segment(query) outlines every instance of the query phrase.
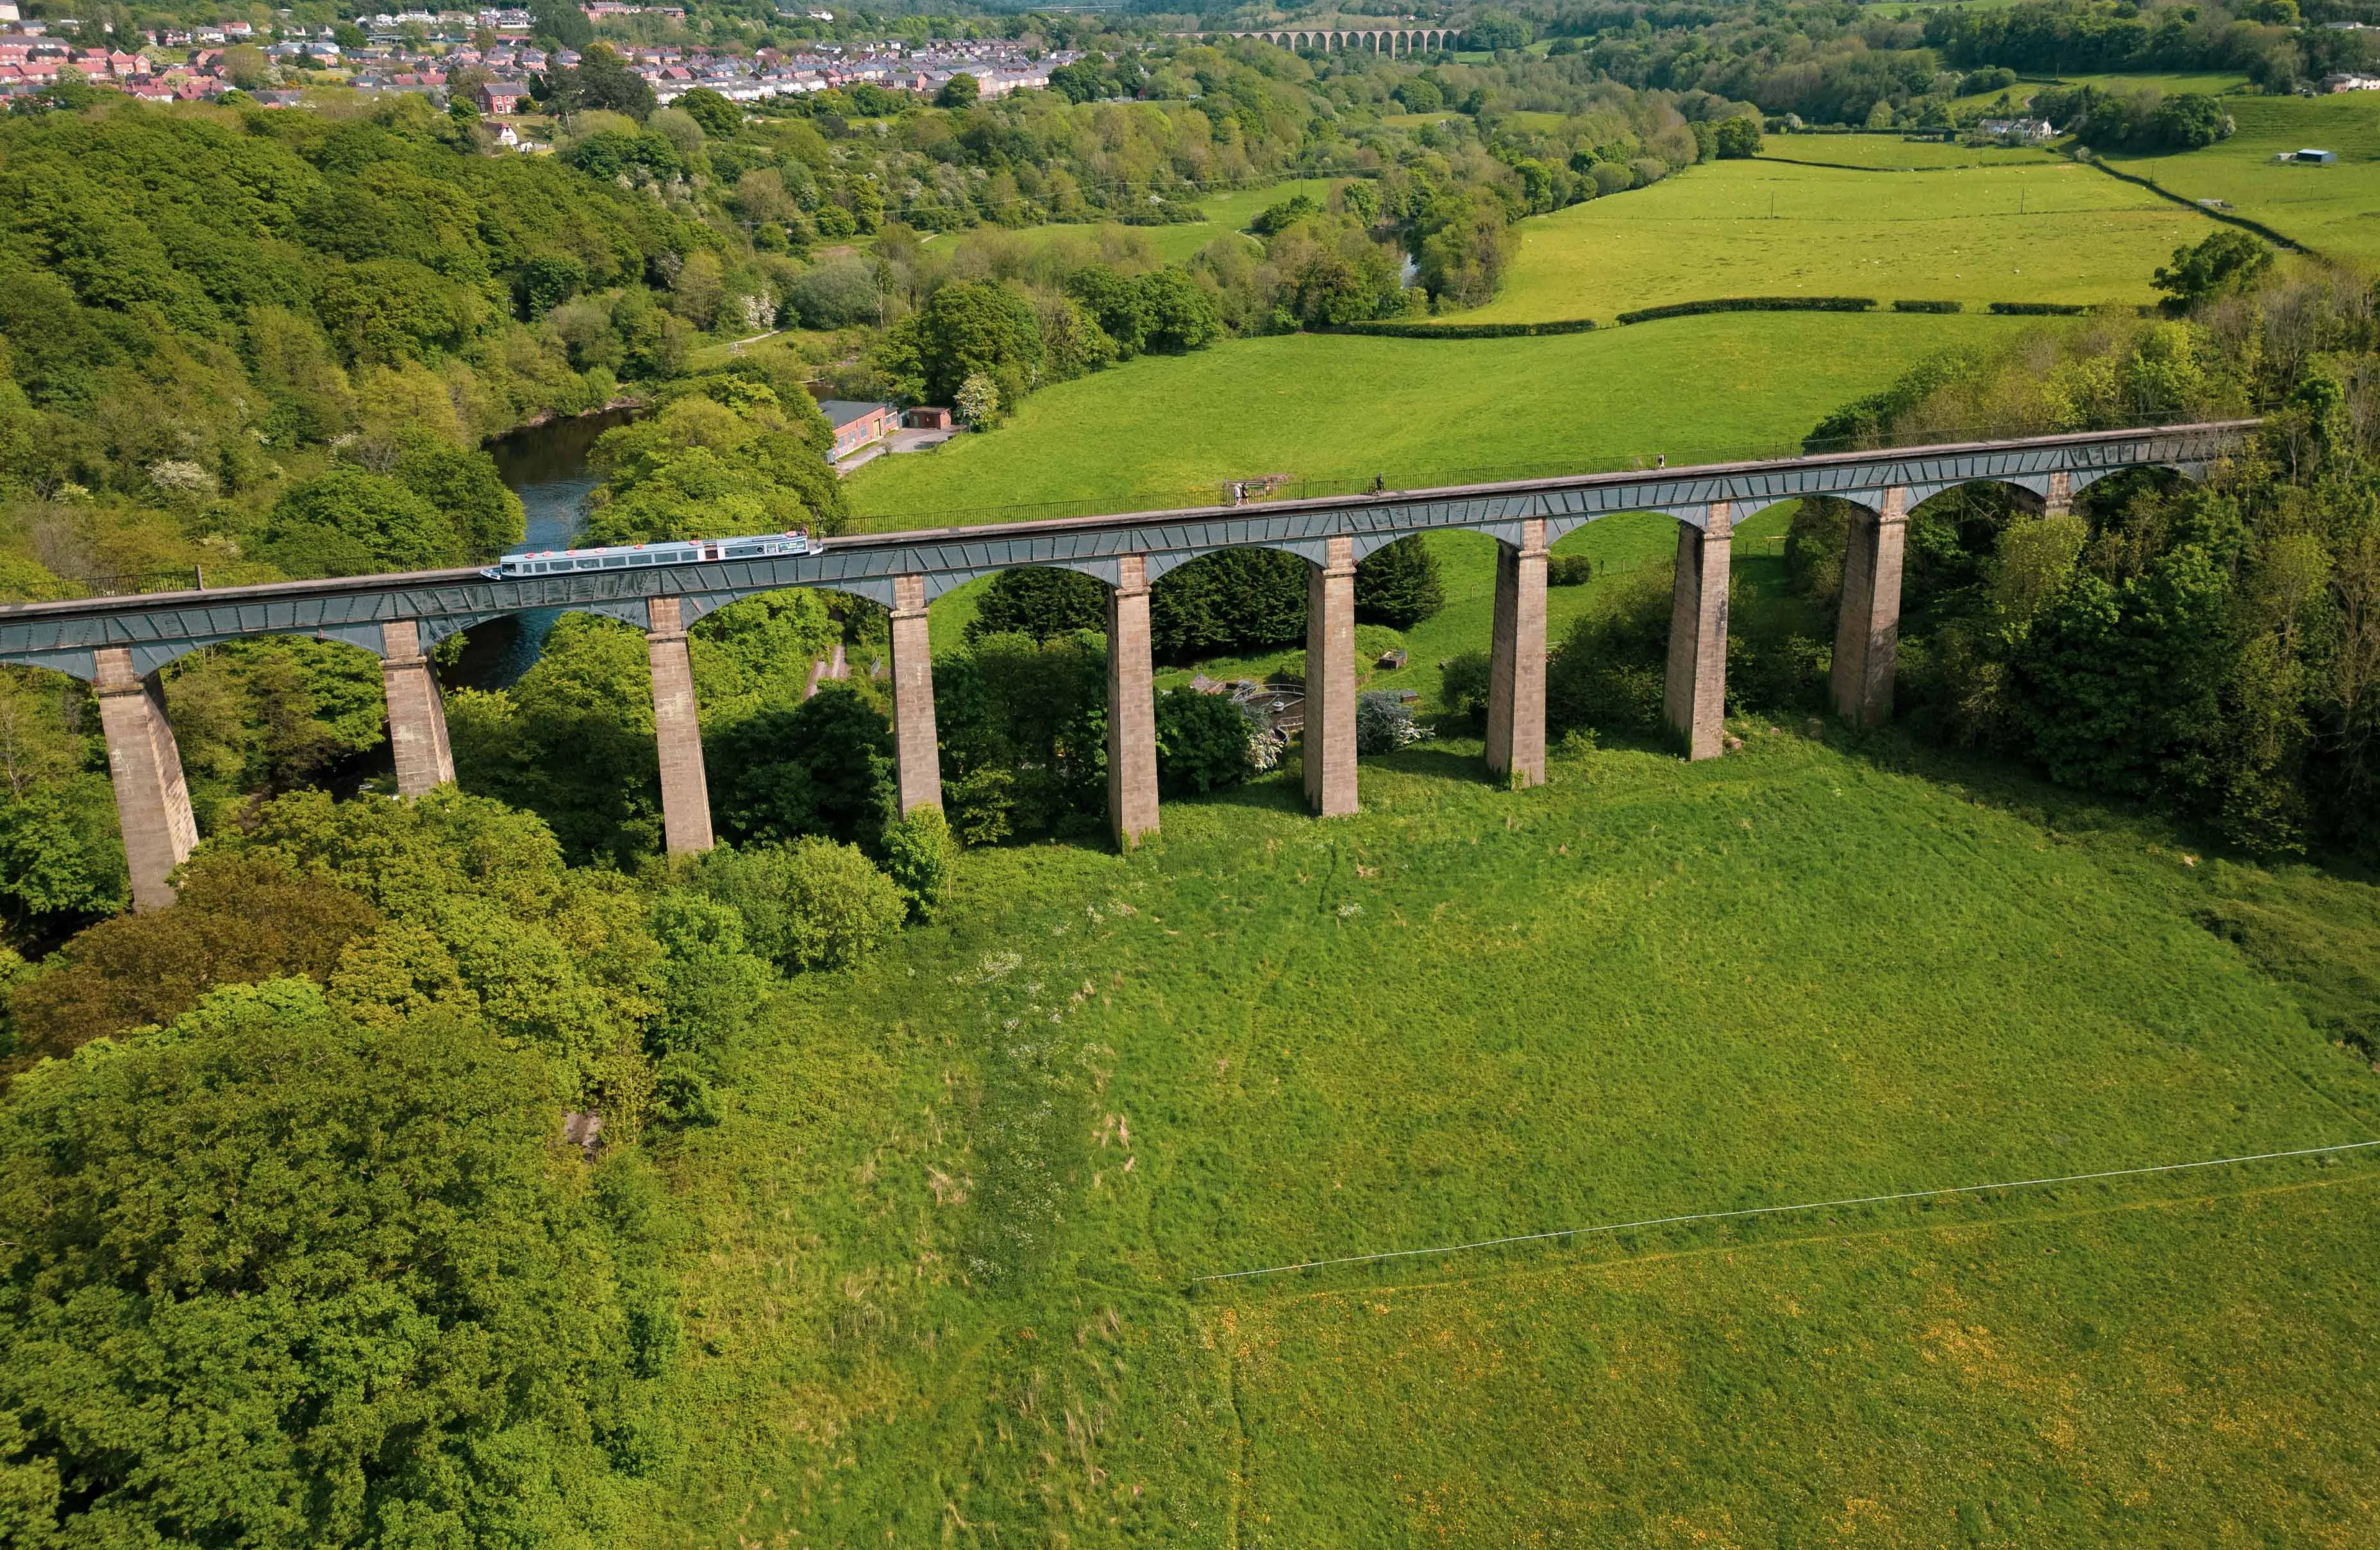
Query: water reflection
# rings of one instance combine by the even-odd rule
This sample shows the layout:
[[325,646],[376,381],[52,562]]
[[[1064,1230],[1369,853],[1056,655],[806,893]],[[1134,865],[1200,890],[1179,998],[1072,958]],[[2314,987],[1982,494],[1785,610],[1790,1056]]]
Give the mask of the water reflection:
[[[487,445],[502,478],[521,498],[526,512],[525,538],[511,553],[567,547],[582,527],[586,497],[599,482],[587,464],[594,441],[605,431],[632,420],[635,410],[616,409],[582,417],[562,419],[517,431]],[[535,663],[560,611],[540,610],[491,622],[469,629],[453,680],[474,688],[493,689],[514,684]]]

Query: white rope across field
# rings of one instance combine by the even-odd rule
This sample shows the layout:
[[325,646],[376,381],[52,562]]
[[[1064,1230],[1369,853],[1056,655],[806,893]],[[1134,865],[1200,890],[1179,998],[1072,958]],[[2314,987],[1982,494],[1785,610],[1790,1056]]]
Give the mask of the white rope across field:
[[1688,1214],[1492,1239],[1448,1246],[1383,1251],[1195,1276],[1191,1284],[1229,1281],[1290,1272],[1462,1252],[1543,1240],[1616,1233],[1634,1229],[1904,1202],[1983,1192],[2053,1186],[2344,1153],[2380,1146],[2380,1139],[2255,1154],[2132,1167],[2071,1175],[1907,1191],[1817,1202]]

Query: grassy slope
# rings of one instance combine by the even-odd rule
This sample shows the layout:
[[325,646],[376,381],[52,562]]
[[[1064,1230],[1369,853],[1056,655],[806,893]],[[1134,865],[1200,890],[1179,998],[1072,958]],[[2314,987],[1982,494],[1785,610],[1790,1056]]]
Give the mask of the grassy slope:
[[[2213,229],[2203,217],[2088,169],[2019,151],[2007,159],[1955,171],[1866,172],[1761,160],[1712,163],[1644,190],[1590,202],[1523,224],[1521,253],[1501,294],[1463,321],[1510,321],[1609,316],[1632,308],[1732,295],[1852,295],[1891,299],[2092,301],[2153,299],[2149,275],[2180,245]],[[1850,136],[1771,140],[1775,153],[1838,161],[1852,153],[1902,155],[1928,149],[1888,140],[1881,151]],[[1979,153],[1949,146],[1970,161]]]
[[646,1543],[1118,1544],[1239,1544],[2350,1543],[2380,1481],[2380,1455],[2347,1417],[2374,1407],[2375,1164],[2292,1165],[1602,1239],[1183,1293],[1188,1276],[1287,1261],[1665,1214],[2255,1152],[2373,1134],[2376,1084],[2229,945],[2192,922],[2216,869],[2185,867],[2156,834],[2066,812],[2050,827],[1846,751],[1753,729],[1745,752],[1699,766],[1630,750],[1559,756],[1549,788],[1504,795],[1477,778],[1475,744],[1366,763],[1361,817],[1320,825],[1294,812],[1293,775],[1215,801],[1169,803],[1162,845],[1128,860],[1055,847],[973,854],[953,923],[917,930],[858,976],[802,981],[747,1063],[734,1113],[673,1164],[696,1227],[684,1249],[690,1358],[674,1381],[700,1446],[666,1474]]
[[[2108,155],[2108,163],[2191,199],[2216,198],[2328,257],[2362,260],[2380,259],[2380,104],[2364,100],[2368,93],[2350,92],[2311,99],[2241,97],[2225,103],[2239,128],[2232,138],[2200,151],[2168,156]],[[2334,150],[2341,159],[2331,166],[2275,165],[2273,154],[2307,146]]]
[[990,435],[962,437],[936,452],[880,460],[853,478],[849,494],[864,528],[885,529],[1213,503],[1224,479],[1285,471],[1313,482],[1315,494],[1365,484],[1382,472],[1392,488],[1610,468],[1663,452],[1674,462],[1786,451],[1829,409],[1888,383],[1912,362],[1941,348],[2002,339],[2015,323],[1985,317],[1774,315],[1691,318],[1584,336],[1462,342],[1297,336],[1234,341],[1180,359],[1147,359],[1032,395],[1008,426]]

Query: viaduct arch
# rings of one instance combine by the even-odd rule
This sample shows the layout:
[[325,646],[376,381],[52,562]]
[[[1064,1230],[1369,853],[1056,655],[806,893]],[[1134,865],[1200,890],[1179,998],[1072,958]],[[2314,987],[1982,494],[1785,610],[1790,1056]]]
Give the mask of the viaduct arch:
[[1440,28],[1337,29],[1284,29],[1178,34],[1197,38],[1254,39],[1299,53],[1310,49],[1321,52],[1366,52],[1396,58],[1455,46],[1461,36],[1460,30]]
[[1606,515],[1657,510],[1679,521],[1664,712],[1687,758],[1710,758],[1722,748],[1728,590],[1734,525],[1783,500],[1826,494],[1854,506],[1830,685],[1837,713],[1855,726],[1876,726],[1890,714],[1907,517],[1927,498],[1963,484],[2000,482],[2055,512],[2095,480],[2135,469],[2166,469],[2196,478],[2258,422],[2239,421],[1258,504],[858,536],[829,541],[822,553],[679,565],[623,564],[598,571],[506,579],[471,568],[0,606],[0,662],[49,668],[91,682],[98,700],[138,909],[172,902],[171,874],[198,840],[158,670],[200,646],[254,635],[302,635],[351,642],[380,656],[399,794],[415,796],[455,778],[443,710],[427,653],[445,634],[497,617],[537,609],[581,610],[618,618],[647,632],[668,850],[704,850],[713,842],[686,629],[706,612],[741,597],[801,586],[850,592],[888,606],[901,812],[941,802],[927,608],[945,590],[1012,568],[1041,565],[1090,574],[1109,588],[1110,824],[1123,847],[1159,828],[1148,586],[1172,568],[1227,548],[1270,547],[1299,555],[1309,566],[1305,786],[1310,808],[1325,817],[1356,811],[1354,583],[1356,563],[1398,538],[1435,531],[1477,531],[1499,541],[1487,763],[1524,786],[1545,777],[1548,550],[1562,535]]

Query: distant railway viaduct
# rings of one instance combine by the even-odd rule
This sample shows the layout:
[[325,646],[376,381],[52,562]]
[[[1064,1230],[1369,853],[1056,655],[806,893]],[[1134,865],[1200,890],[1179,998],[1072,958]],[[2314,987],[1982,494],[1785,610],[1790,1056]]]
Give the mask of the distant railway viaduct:
[[1015,567],[1052,567],[1088,574],[1109,586],[1110,818],[1125,847],[1159,827],[1148,586],[1169,568],[1224,549],[1260,545],[1299,555],[1310,566],[1304,787],[1316,813],[1348,814],[1357,807],[1354,577],[1360,559],[1408,533],[1475,531],[1499,542],[1486,758],[1491,770],[1524,785],[1545,777],[1548,545],[1585,523],[1623,512],[1662,512],[1679,521],[1665,713],[1690,759],[1720,751],[1732,527],[1779,501],[1827,494],[1855,506],[1832,665],[1835,708],[1852,725],[1877,725],[1890,714],[1906,524],[1910,511],[1937,494],[1976,482],[2011,485],[2044,510],[2064,511],[2077,491],[2107,475],[2153,467],[2197,478],[2256,422],[2242,421],[1838,454],[1308,500],[856,536],[832,541],[821,554],[664,566],[630,564],[575,574],[498,579],[468,568],[0,607],[0,662],[51,668],[91,682],[99,705],[138,909],[171,903],[171,874],[198,839],[157,670],[192,649],[253,635],[301,635],[351,642],[381,656],[398,792],[414,796],[455,778],[442,702],[426,653],[452,631],[534,609],[580,610],[621,619],[648,632],[666,843],[672,853],[708,848],[712,833],[686,629],[707,611],[739,598],[795,587],[843,590],[889,606],[899,806],[904,812],[941,800],[927,605],[950,588]]
[[1221,38],[1254,39],[1297,52],[1312,49],[1322,52],[1367,52],[1388,56],[1402,56],[1455,47],[1462,35],[1460,30],[1430,28],[1290,28],[1267,30],[1195,32],[1173,35],[1207,39]]

